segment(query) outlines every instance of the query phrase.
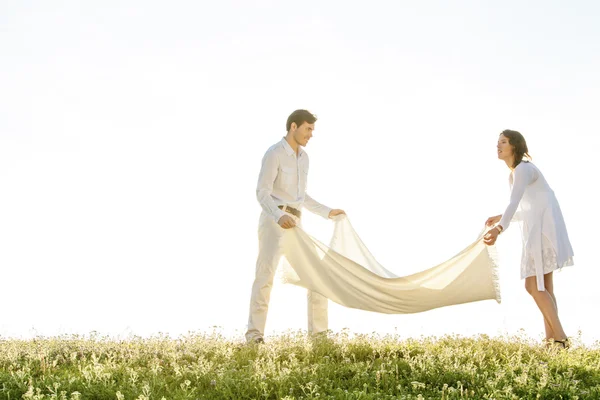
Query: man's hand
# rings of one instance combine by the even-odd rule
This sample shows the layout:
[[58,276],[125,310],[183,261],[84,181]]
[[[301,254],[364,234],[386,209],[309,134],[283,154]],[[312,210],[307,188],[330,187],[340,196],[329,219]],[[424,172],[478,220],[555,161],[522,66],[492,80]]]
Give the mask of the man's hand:
[[486,221],[485,226],[489,227],[497,223],[501,220],[502,216],[503,215],[496,215],[498,216],[489,217]]
[[484,243],[489,246],[494,245],[500,232],[497,228],[495,228],[488,231],[488,232],[484,237]]
[[328,217],[328,218],[332,218],[338,215],[346,214],[344,213],[346,212],[340,209],[332,209],[329,214]]
[[284,215],[279,219],[278,224],[284,229],[288,229],[292,228],[296,226],[296,223],[294,219],[290,216],[286,214],[287,215]]

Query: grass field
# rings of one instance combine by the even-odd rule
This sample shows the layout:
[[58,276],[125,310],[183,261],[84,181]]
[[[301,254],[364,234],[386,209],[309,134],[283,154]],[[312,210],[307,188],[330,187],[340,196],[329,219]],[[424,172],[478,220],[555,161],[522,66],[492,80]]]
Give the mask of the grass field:
[[0,339],[0,399],[312,399],[316,398],[355,399],[600,399],[600,345],[584,347],[576,342],[569,350],[549,349],[524,337],[496,338],[485,337],[465,338],[450,336],[435,338],[401,339],[395,336],[352,336],[344,333],[311,339],[298,332],[270,338],[264,345],[247,345],[240,341],[228,340],[216,333],[205,334],[192,334],[177,339],[161,336],[146,339],[134,338],[124,341],[95,336],[77,337],[39,338],[30,340]]

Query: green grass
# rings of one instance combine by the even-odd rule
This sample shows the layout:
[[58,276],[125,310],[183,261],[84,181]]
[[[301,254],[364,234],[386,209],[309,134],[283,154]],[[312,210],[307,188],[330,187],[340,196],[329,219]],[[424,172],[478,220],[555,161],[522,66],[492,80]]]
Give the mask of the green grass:
[[600,399],[600,350],[597,345],[586,347],[576,344],[569,350],[547,349],[525,337],[495,338],[486,337],[464,338],[451,336],[402,340],[395,336],[350,336],[345,333],[312,339],[300,334],[289,334],[272,338],[262,345],[246,345],[239,341],[228,340],[216,333],[185,336],[178,339],[161,336],[148,339],[136,338],[124,341],[94,336],[80,337],[39,338],[31,340],[0,339],[0,399],[183,399],[398,399]]

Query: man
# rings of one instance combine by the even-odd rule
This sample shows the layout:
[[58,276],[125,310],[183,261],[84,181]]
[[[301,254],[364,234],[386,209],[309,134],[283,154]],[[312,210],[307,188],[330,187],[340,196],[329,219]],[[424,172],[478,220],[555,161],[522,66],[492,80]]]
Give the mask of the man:
[[[306,192],[309,161],[307,153],[303,150],[312,136],[317,118],[307,110],[296,110],[288,117],[286,125],[287,135],[279,142],[269,148],[263,158],[257,186],[257,198],[262,208],[258,229],[259,247],[255,279],[252,289],[248,327],[245,338],[249,342],[262,342],[265,328],[269,302],[274,276],[282,254],[281,240],[285,229],[289,229],[300,224],[301,213],[300,208],[304,207],[310,211],[325,218],[331,218],[340,214],[345,214],[343,210],[329,208],[312,199]],[[308,295],[308,333],[318,333],[328,330],[327,298],[309,290]]]

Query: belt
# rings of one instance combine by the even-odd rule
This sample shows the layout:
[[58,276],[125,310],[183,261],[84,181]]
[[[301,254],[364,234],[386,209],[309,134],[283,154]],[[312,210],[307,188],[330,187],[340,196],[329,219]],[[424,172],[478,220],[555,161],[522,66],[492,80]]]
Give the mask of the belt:
[[277,207],[285,212],[287,212],[299,218],[301,217],[301,211],[298,210],[294,208],[290,207],[286,205],[285,206],[281,205]]

